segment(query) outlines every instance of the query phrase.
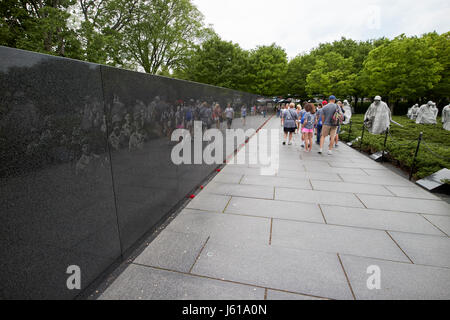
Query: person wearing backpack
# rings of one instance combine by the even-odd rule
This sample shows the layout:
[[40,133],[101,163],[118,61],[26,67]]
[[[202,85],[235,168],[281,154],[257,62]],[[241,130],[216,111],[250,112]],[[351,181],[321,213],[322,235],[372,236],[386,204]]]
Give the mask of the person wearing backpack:
[[299,129],[301,133],[301,147],[304,148],[305,146],[305,135],[302,130],[304,121],[305,119],[305,115],[307,112],[305,109],[308,102],[305,101],[303,104],[303,107],[299,114]]
[[310,152],[312,148],[313,134],[314,130],[315,118],[315,114],[316,112],[314,104],[310,103],[309,103],[305,106],[306,112],[306,113],[304,117],[304,122],[302,128],[302,133],[304,134],[305,140],[305,152]]
[[[341,130],[341,124],[343,123],[339,123],[335,137],[335,148],[339,147],[338,146],[339,139],[339,135]],[[345,109],[344,111],[343,105],[341,101],[338,101],[337,104],[339,107],[342,113],[343,117],[343,121],[347,120],[346,119],[345,114]]]
[[322,123],[323,123],[321,136],[320,141],[320,148],[318,152],[321,155],[323,151],[323,146],[325,139],[329,134],[330,137],[330,142],[329,146],[328,155],[331,155],[334,145],[336,132],[339,124],[342,123],[343,117],[341,110],[337,104],[336,106],[336,97],[333,95],[331,95],[328,100],[328,104],[322,108]]
[[322,108],[329,103],[325,100],[323,102],[318,104],[318,108],[316,112],[316,144],[319,145],[320,145],[320,141],[322,129],[322,124],[323,126],[322,120],[322,116],[321,118],[322,112]]
[[282,114],[282,120],[281,118],[283,128],[284,130],[284,138],[283,145],[286,145],[287,136],[289,135],[288,145],[292,145],[292,136],[296,129],[297,125],[296,126],[296,121],[298,118],[298,116],[296,112],[293,108],[295,107],[295,103],[292,103],[288,105],[288,106]]

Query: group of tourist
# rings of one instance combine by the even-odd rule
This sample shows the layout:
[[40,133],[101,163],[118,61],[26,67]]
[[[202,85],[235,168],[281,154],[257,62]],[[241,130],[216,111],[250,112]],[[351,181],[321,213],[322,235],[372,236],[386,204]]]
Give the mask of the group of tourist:
[[[301,147],[307,152],[311,152],[312,148],[314,132],[316,135],[316,142],[319,146],[319,154],[323,154],[323,148],[326,137],[330,137],[328,149],[328,154],[331,155],[335,147],[338,147],[339,136],[341,125],[349,122],[352,114],[352,110],[350,105],[347,100],[336,102],[336,97],[332,95],[327,101],[325,100],[321,103],[304,102],[302,106],[292,102],[285,105],[281,105],[277,112],[280,118],[284,133],[283,145],[292,145],[293,134],[301,134]],[[380,96],[376,96],[373,102],[369,107],[364,116],[364,124],[370,133],[375,134],[380,134],[385,132],[390,126],[390,122],[396,122],[392,120],[391,111],[387,104],[383,102]],[[419,108],[418,103],[409,109],[407,116],[418,124],[436,124],[436,120],[438,113],[438,109],[434,102],[430,101]],[[442,109],[442,119],[444,130],[450,130],[450,104]]]
[[346,99],[343,103],[337,100],[333,94],[329,99],[317,104],[310,102],[304,102],[302,106],[292,103],[282,106],[280,111],[281,123],[283,127],[284,133],[283,145],[292,145],[293,134],[301,134],[301,147],[307,152],[311,152],[313,143],[314,132],[316,135],[316,142],[319,146],[319,154],[323,154],[323,147],[325,142],[325,138],[329,135],[330,139],[328,150],[328,154],[331,155],[334,147],[338,147],[339,136],[341,124],[346,123],[350,120],[351,114],[351,107]]

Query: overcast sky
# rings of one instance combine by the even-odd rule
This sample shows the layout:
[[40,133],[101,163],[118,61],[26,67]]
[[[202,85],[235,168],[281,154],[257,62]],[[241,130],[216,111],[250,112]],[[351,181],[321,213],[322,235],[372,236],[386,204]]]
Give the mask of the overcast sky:
[[347,0],[236,0],[193,0],[205,17],[205,22],[212,25],[222,39],[235,42],[245,49],[251,49],[259,45],[269,45],[274,42],[284,48],[291,59],[299,53],[308,51],[322,42],[327,42],[339,39],[343,36],[357,40],[365,40],[384,36],[391,39],[402,33],[409,35],[418,35],[432,31],[440,33],[450,31],[450,0],[375,0],[369,1]]

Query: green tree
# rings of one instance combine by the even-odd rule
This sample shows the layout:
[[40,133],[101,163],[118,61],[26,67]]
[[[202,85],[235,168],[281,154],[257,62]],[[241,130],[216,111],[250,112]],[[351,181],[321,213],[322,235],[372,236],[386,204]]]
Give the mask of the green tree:
[[306,91],[306,81],[308,74],[310,74],[314,67],[316,63],[316,56],[309,54],[302,54],[304,55],[299,55],[292,59],[288,64],[287,73],[284,79],[286,84],[284,85],[286,92],[284,93],[301,97],[302,99],[306,99],[308,95]]
[[77,37],[75,30],[68,25],[70,14],[67,9],[74,4],[76,0],[46,0],[24,1],[3,0],[0,5],[0,14],[2,19],[0,21],[0,44],[13,47],[55,55],[70,57],[75,58],[79,58],[81,52],[80,43]]
[[132,23],[134,17],[133,15],[141,0],[111,0],[107,1],[103,0],[79,0],[75,9],[75,15],[78,15],[81,21],[78,31],[79,37],[83,47],[83,59],[88,61],[116,66],[129,66],[126,61],[127,56],[124,44],[124,30],[126,25]]
[[244,91],[249,90],[248,83],[248,64],[249,56],[248,52],[241,49],[239,45],[229,42],[221,40],[218,35],[206,41],[193,52],[189,60],[185,65],[182,70],[177,70],[178,77],[189,80]]
[[428,94],[430,98],[438,100],[440,102],[447,102],[449,98],[450,92],[450,32],[439,35],[435,32],[424,35],[425,41],[431,46],[436,49],[437,56],[437,60],[440,64],[442,68],[439,73],[440,77],[440,81],[434,85]]
[[314,67],[310,74],[307,76],[306,83],[306,91],[311,95],[322,94],[326,96],[333,94],[337,96],[344,97],[351,96],[354,92],[354,82],[356,78],[353,67],[354,62],[352,58],[345,58],[340,54],[333,52],[329,52],[318,58]]
[[[312,72],[316,65],[318,59],[326,60],[333,56],[325,57],[328,53],[337,53],[345,59],[352,59],[352,63],[344,67],[349,69],[344,72],[351,75],[352,81],[348,79],[341,79],[342,82],[337,86],[337,90],[347,90],[343,95],[348,98],[352,93],[356,100],[364,94],[360,79],[358,76],[363,67],[363,63],[372,49],[389,40],[383,38],[375,40],[357,41],[343,37],[331,43],[322,43],[316,48],[312,49],[310,53],[300,55],[296,57],[289,62],[286,78],[286,87],[288,91],[303,98],[307,98],[308,94],[306,89],[307,81],[307,76]],[[321,78],[316,73],[315,78]],[[322,91],[318,88],[314,89],[319,91],[317,93]],[[310,86],[314,84],[310,80]],[[323,78],[322,83],[327,81]],[[331,89],[336,90],[336,88]]]
[[409,38],[404,35],[400,35],[390,42],[382,45],[371,51],[364,64],[364,68],[362,71],[363,86],[370,95],[381,95],[392,99],[397,102],[401,98],[409,98],[416,99],[424,96],[440,80],[442,68],[436,57],[437,55],[436,49],[429,45],[424,38],[412,37]]
[[130,60],[136,61],[146,72],[155,74],[164,69],[173,69],[183,61],[194,46],[203,36],[204,29],[203,24],[203,17],[199,10],[192,4],[190,0],[153,0],[151,1],[142,1],[135,10],[133,21],[125,26],[125,44]]
[[285,50],[275,44],[268,46],[259,46],[250,52],[249,63],[249,75],[250,91],[256,93],[268,96],[272,96],[281,94],[286,91],[284,87],[285,83],[284,78],[286,74],[288,64]]

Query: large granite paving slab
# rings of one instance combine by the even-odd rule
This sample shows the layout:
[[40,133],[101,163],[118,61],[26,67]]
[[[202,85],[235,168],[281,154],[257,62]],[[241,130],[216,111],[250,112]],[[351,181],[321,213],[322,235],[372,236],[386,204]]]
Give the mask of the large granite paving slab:
[[199,277],[190,275],[131,264],[124,271],[105,291],[99,298],[101,300],[200,300],[260,300],[264,299],[264,289],[255,287]]
[[350,168],[371,169],[377,169],[382,167],[378,164],[374,162],[362,161],[361,160],[357,162],[351,161],[339,161],[335,159],[328,161],[330,165],[331,166],[337,168]]
[[450,238],[446,236],[435,236],[414,234],[398,232],[390,232],[391,235],[399,245],[411,259],[415,263],[425,265],[437,266],[450,268]]
[[232,183],[237,184],[240,182],[244,175],[242,174],[226,174],[220,173],[216,175],[211,181],[225,183]]
[[423,199],[440,200],[440,198],[425,190],[419,187],[413,186],[408,187],[394,186],[386,186],[387,189],[392,192],[395,196],[409,198]]
[[447,203],[443,201],[422,199],[402,198],[398,197],[390,197],[371,195],[360,194],[358,196],[360,200],[364,203],[367,208],[387,210],[396,211],[411,212],[428,214],[445,215],[450,215],[450,207]]
[[[322,167],[322,168],[311,166],[305,166],[305,171],[308,172],[330,173],[335,174],[340,174],[338,175],[345,174],[350,174],[355,175],[368,176],[362,169],[358,168],[351,168],[353,167],[347,168],[327,167]],[[289,170],[291,170],[290,167]]]
[[249,215],[274,218],[324,223],[324,220],[319,207],[315,204],[284,201],[267,200],[247,198],[233,197],[224,213],[229,213]]
[[223,174],[230,174],[237,175],[235,174],[255,175],[259,175],[263,174],[261,168],[253,168],[229,164],[222,169],[220,173]]
[[333,181],[337,181],[341,182],[342,180],[338,175],[334,173],[312,172],[299,172],[288,170],[281,168],[278,172],[277,176],[280,177],[285,177],[299,179],[313,179],[318,180]]
[[267,290],[267,295],[266,299],[269,300],[285,300],[283,301],[290,300],[326,300],[328,299],[312,296],[304,295],[274,290]]
[[363,205],[358,199],[355,195],[348,193],[334,192],[324,191],[308,190],[304,190],[287,188],[275,188],[275,200],[296,201],[305,203],[326,204],[343,206],[356,207],[363,207]]
[[294,248],[316,250],[324,252],[348,254],[396,261],[409,262],[409,260],[392,240],[386,232],[379,230],[374,230],[323,224],[280,220],[274,220],[272,228],[272,245]]
[[194,263],[201,249],[206,242],[208,236],[191,233],[185,234],[187,233],[172,232],[168,230],[165,230],[160,233],[156,239],[152,241],[149,245],[134,261],[135,263],[174,270],[182,272],[188,272]]
[[377,177],[388,177],[388,178],[392,177],[401,178],[402,176],[386,168],[382,167],[378,169],[363,169],[365,173],[366,173],[370,176]]
[[312,188],[310,182],[306,179],[302,179],[295,176],[289,177],[267,176],[244,176],[240,184],[249,185],[257,185],[277,187],[289,187],[303,189],[307,189],[311,190]]
[[201,193],[205,192],[211,194],[216,194],[233,196],[248,197],[258,198],[265,199],[273,199],[274,195],[274,187],[270,186],[247,185],[237,184],[233,184],[210,182]]
[[450,236],[450,216],[427,215],[423,215],[424,217],[438,228],[444,232],[447,236]]
[[410,181],[399,176],[395,176],[395,175],[383,177],[348,174],[341,173],[340,175],[344,181],[344,182],[355,183],[373,184],[378,185],[405,186],[409,187],[414,186]]
[[333,191],[355,193],[359,193],[379,195],[392,196],[392,194],[387,189],[380,185],[363,184],[359,183],[337,182],[333,182],[317,180],[310,180],[314,190],[329,191]]
[[[407,300],[405,299],[418,300],[439,299],[446,300],[450,299],[450,269],[417,265],[351,256],[341,255],[342,262],[347,274],[353,290],[357,299],[374,300]],[[369,266],[378,266],[380,271],[380,289],[368,289],[367,283],[369,278],[373,273],[368,273]]]
[[405,232],[438,235],[445,235],[425,219],[419,214],[413,213],[397,212],[393,211],[377,210],[358,208],[342,207],[326,205],[322,205],[321,207],[326,220],[330,224],[368,228],[384,230],[401,231]]
[[200,192],[196,197],[189,202],[186,208],[203,210],[219,212],[222,212],[231,199],[231,196],[213,194],[204,192]]
[[218,242],[238,244],[252,242],[263,244],[268,243],[270,236],[270,218],[253,217],[216,213],[185,209],[167,226],[166,230],[176,232],[201,234],[206,236],[210,236],[211,240],[214,240]]
[[195,274],[261,286],[269,288],[289,291],[302,294],[306,294],[328,298],[347,299],[353,298],[340,263],[336,254],[332,254],[270,246],[249,246],[239,247],[208,242],[192,271]]

